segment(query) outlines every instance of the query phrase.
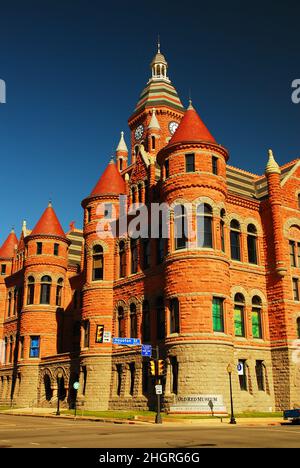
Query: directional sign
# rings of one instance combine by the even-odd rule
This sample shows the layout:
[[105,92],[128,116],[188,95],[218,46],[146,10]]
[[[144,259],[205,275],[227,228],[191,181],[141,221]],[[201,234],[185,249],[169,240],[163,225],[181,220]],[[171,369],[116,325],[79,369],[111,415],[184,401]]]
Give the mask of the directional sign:
[[162,385],[155,385],[155,390],[157,395],[161,395],[162,393]]
[[134,346],[139,345],[141,344],[141,340],[137,338],[123,338],[117,337],[119,338],[113,338],[112,342],[114,343],[112,344],[127,346]]
[[141,355],[145,357],[151,357],[152,355],[152,346],[150,345],[142,345],[141,351]]

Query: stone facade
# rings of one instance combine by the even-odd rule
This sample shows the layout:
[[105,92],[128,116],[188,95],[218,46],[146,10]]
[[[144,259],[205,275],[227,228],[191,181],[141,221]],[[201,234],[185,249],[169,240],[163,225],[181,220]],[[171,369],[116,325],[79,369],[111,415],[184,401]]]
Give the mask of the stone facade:
[[[271,152],[265,175],[256,175],[228,165],[228,150],[216,142],[199,117],[192,105],[185,111],[175,90],[167,76],[167,62],[159,52],[152,63],[152,75],[129,121],[131,140],[131,158],[122,134],[116,153],[117,164],[111,162],[90,195],[82,203],[84,214],[83,232],[71,225],[69,232],[64,233],[50,204],[32,232],[24,224],[19,241],[12,232],[0,250],[0,332],[5,354],[0,370],[0,405],[37,406],[55,406],[59,397],[63,406],[73,407],[75,398],[85,409],[154,409],[156,402],[153,379],[149,374],[149,359],[141,357],[140,346],[127,347],[96,339],[97,334],[109,331],[112,337],[130,336],[157,347],[165,364],[163,404],[167,410],[181,396],[204,395],[221,395],[228,410],[230,406],[228,364],[232,365],[233,394],[236,411],[269,411],[299,406],[300,370],[296,339],[300,339],[300,309],[299,296],[300,266],[300,160],[295,160],[279,168]],[[99,225],[107,232],[121,223],[120,195],[127,196],[127,206],[139,202],[149,207],[151,203],[164,203],[171,207],[169,238],[132,241],[127,235],[99,236]],[[178,210],[187,205],[190,211],[189,233],[195,230],[196,238],[176,238]],[[77,393],[72,386],[77,380],[81,384]],[[115,214],[116,223],[110,221],[110,210]],[[242,369],[242,376],[237,371],[238,363]]]

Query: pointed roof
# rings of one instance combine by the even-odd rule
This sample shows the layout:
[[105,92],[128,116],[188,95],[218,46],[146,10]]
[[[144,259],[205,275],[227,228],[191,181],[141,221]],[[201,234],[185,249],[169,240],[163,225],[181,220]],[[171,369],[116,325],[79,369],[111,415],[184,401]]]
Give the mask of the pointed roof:
[[51,202],[49,202],[48,206],[35,226],[30,235],[48,235],[57,236],[65,238],[66,237],[59,220],[52,206]]
[[113,159],[111,159],[110,163],[109,163],[96,185],[92,191],[90,196],[104,195],[108,195],[110,194],[114,195],[125,194],[126,192],[125,182],[119,172],[115,163]]
[[18,240],[14,231],[14,229],[12,229],[10,233],[0,249],[0,258],[12,258],[14,255],[15,248],[18,244]]
[[121,151],[128,152],[128,150],[124,137],[124,133],[122,130],[121,135],[121,137],[118,145],[116,150],[117,152]]
[[154,107],[152,110],[152,114],[150,122],[148,128],[151,129],[155,129],[160,130],[161,128],[158,121],[156,115],[156,111]]
[[281,172],[281,171],[278,164],[275,159],[273,153],[274,152],[270,149],[268,152],[269,156],[268,162],[266,166],[265,173],[268,174],[275,173],[280,174]]
[[191,100],[189,105],[177,129],[169,142],[168,146],[176,143],[191,142],[205,142],[216,143],[216,141],[205,125],[192,105]]

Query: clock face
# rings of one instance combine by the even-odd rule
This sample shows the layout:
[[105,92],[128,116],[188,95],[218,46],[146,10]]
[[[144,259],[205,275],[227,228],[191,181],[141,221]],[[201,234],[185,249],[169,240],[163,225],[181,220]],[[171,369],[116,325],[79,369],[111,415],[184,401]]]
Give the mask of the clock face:
[[142,124],[138,126],[135,131],[135,136],[136,140],[140,140],[142,137],[144,132],[144,128]]
[[172,135],[174,134],[177,129],[179,125],[177,122],[172,121],[172,122],[169,123],[169,130]]

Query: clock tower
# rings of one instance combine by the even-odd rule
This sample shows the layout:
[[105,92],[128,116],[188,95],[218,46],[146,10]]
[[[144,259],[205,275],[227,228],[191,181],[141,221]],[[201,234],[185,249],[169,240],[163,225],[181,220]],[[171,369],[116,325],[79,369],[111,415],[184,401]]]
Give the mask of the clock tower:
[[128,121],[131,133],[132,162],[135,162],[139,149],[142,144],[147,152],[156,154],[161,149],[166,146],[177,128],[184,114],[184,109],[176,91],[167,74],[168,70],[168,64],[164,56],[160,50],[160,44],[158,44],[158,50],[150,65],[152,74],[146,86],[142,92],[133,114]]

